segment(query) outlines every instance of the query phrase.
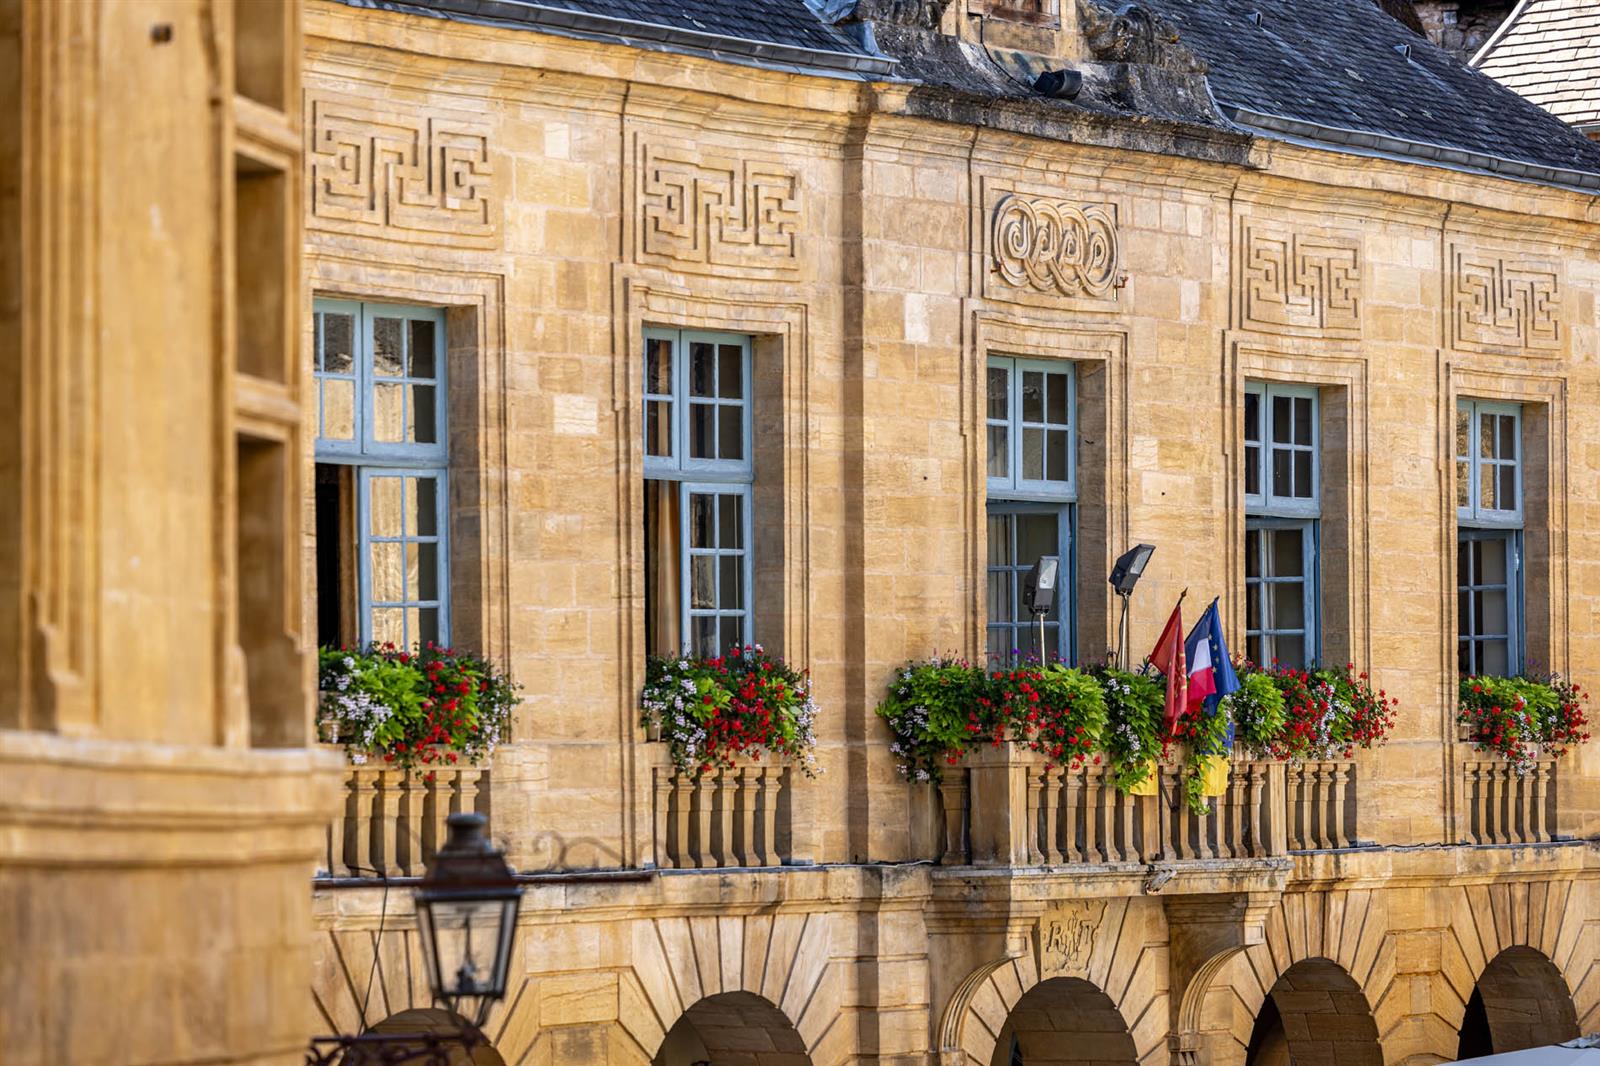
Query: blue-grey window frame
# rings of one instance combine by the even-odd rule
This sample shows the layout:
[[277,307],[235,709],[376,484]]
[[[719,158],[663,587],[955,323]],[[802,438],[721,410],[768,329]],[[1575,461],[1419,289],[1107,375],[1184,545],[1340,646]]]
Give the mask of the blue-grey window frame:
[[1320,660],[1320,613],[1321,591],[1319,522],[1310,519],[1249,516],[1246,523],[1246,532],[1256,531],[1264,534],[1273,530],[1292,528],[1302,530],[1302,573],[1299,579],[1269,576],[1265,573],[1264,558],[1258,568],[1258,578],[1245,577],[1245,594],[1259,596],[1256,604],[1259,629],[1246,629],[1246,650],[1253,639],[1261,639],[1263,666],[1276,661],[1276,647],[1267,647],[1280,636],[1293,634],[1298,631],[1267,627],[1270,611],[1270,587],[1274,584],[1303,583],[1302,637],[1308,669]]
[[[1523,406],[1513,402],[1461,398],[1457,399],[1457,414],[1466,413],[1469,427],[1466,456],[1454,455],[1456,478],[1462,477],[1460,465],[1465,462],[1468,503],[1457,508],[1457,553],[1456,607],[1458,656],[1462,644],[1482,644],[1486,639],[1475,632],[1460,632],[1460,598],[1464,589],[1459,580],[1460,554],[1471,540],[1505,539],[1507,546],[1507,676],[1517,676],[1525,667],[1526,642],[1525,621],[1525,583],[1523,542],[1525,521],[1525,455]],[[1481,468],[1485,460],[1481,453],[1481,415],[1512,416],[1516,456],[1510,461],[1497,457],[1491,463],[1497,466],[1508,465],[1514,468],[1515,509],[1484,508],[1481,504]],[[1471,653],[1472,662],[1477,663],[1476,647]],[[1472,630],[1478,629],[1474,619]]]
[[[1079,453],[1076,366],[1075,362],[991,354],[985,362],[984,384],[987,391],[990,368],[1007,370],[1007,408],[1005,420],[989,419],[987,394],[982,405],[985,416],[985,444],[990,426],[1007,428],[1007,477],[989,477],[985,458],[987,498],[985,513],[1056,513],[1058,517],[1058,550],[1063,571],[1057,585],[1056,601],[1060,608],[1057,629],[1057,660],[1069,664],[1076,664],[1078,610],[1077,605],[1076,526]],[[1024,421],[1022,415],[1022,374],[1029,370],[1067,376],[1067,477],[1065,481],[1032,480],[1021,477]],[[988,604],[985,611],[985,652],[991,630],[1018,628],[1021,608],[1020,600],[1014,597],[1011,623],[989,622]],[[1061,428],[1060,423],[1026,423],[1030,426]],[[985,595],[991,569],[985,560]]]
[[[313,302],[313,330],[319,331],[313,342],[313,379],[317,392],[317,434],[314,447],[314,461],[354,467],[357,501],[358,638],[364,646],[374,638],[372,633],[370,474],[437,478],[436,505],[438,526],[438,644],[450,645],[449,448],[446,317],[443,308],[317,297]],[[380,442],[370,439],[373,414],[372,320],[378,316],[434,322],[435,441],[430,443]],[[352,358],[353,375],[330,375],[341,380],[355,379],[354,439],[349,441],[324,438],[321,381],[325,375],[315,361],[320,348],[321,314],[352,314],[356,320]],[[404,377],[384,380],[403,384],[411,379]]]
[[[753,491],[754,485],[753,372],[753,337],[741,334],[645,327],[641,349],[641,442],[648,430],[648,398],[668,395],[648,392],[648,341],[665,340],[673,346],[670,438],[673,450],[671,457],[643,455],[645,480],[675,482],[678,490],[680,591],[679,614],[680,649],[686,654],[692,649],[694,617],[742,615],[742,639],[745,644],[754,643],[754,554]],[[742,461],[694,459],[689,457],[689,345],[698,341],[721,345],[736,343],[742,347]],[[691,594],[690,495],[698,491],[740,495],[743,526],[742,613],[692,608]]]
[[[1249,439],[1250,427],[1246,426],[1246,446],[1241,448],[1241,488],[1248,487],[1246,464],[1250,462],[1250,447],[1255,445],[1259,494],[1243,493],[1246,509],[1246,531],[1298,527],[1308,530],[1302,542],[1310,558],[1303,559],[1304,593],[1303,613],[1306,666],[1320,662],[1322,585],[1320,511],[1321,489],[1321,396],[1316,386],[1254,380],[1245,383],[1243,394],[1259,396],[1254,442]],[[1276,445],[1271,438],[1271,401],[1278,396],[1310,399],[1312,432],[1309,445]],[[1310,497],[1281,496],[1271,492],[1272,453],[1283,450],[1310,452],[1312,488]],[[1262,659],[1273,660],[1276,649],[1268,646],[1282,630],[1246,628],[1247,648],[1252,638],[1261,638]],[[1258,606],[1258,620],[1264,627],[1268,620],[1265,590],[1257,593],[1263,597]],[[1257,590],[1264,590],[1272,581],[1264,572],[1254,583]],[[1245,595],[1252,595],[1252,580],[1245,577]]]
[[[449,647],[449,540],[448,475],[446,470],[436,467],[402,467],[383,465],[365,465],[355,468],[358,479],[358,539],[361,643],[366,644],[372,639],[372,612],[378,609],[402,609],[435,607],[438,613],[438,644]],[[431,539],[437,546],[436,560],[438,597],[435,601],[376,602],[373,595],[371,569],[371,545],[375,542],[419,543]],[[371,530],[370,488],[373,477],[432,478],[438,483],[435,494],[435,534],[432,538],[412,537],[374,537]],[[409,623],[403,622],[405,647],[412,644]]]

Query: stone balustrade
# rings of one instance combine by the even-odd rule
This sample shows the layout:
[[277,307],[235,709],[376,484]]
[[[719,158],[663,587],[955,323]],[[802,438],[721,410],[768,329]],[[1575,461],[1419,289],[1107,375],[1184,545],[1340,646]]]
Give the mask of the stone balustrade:
[[451,812],[472,811],[489,816],[489,771],[470,766],[406,771],[381,767],[351,766],[346,775],[342,811],[330,827],[324,873],[333,877],[367,877],[422,876],[427,863],[446,838],[446,819]]
[[653,815],[656,862],[662,868],[724,868],[780,866],[789,856],[792,769],[782,764],[747,762],[689,779],[670,765],[655,765]]
[[1285,769],[1288,834],[1290,851],[1322,850],[1353,847],[1356,843],[1356,791],[1355,764],[1353,760],[1330,760],[1287,764]]
[[1476,844],[1520,844],[1552,841],[1557,823],[1557,794],[1554,758],[1538,758],[1525,773],[1519,774],[1514,764],[1500,758],[1474,756],[1463,760],[1461,787],[1461,828],[1464,842]]
[[1272,762],[1232,763],[1224,794],[1215,798],[1207,815],[1196,815],[1182,799],[1181,767],[1160,766],[1155,796],[1134,796],[1117,791],[1109,766],[1047,767],[1045,757],[1010,742],[970,752],[960,766],[949,769],[940,785],[944,842],[940,862],[989,866],[1025,866],[1254,858],[1286,854],[1283,766]]

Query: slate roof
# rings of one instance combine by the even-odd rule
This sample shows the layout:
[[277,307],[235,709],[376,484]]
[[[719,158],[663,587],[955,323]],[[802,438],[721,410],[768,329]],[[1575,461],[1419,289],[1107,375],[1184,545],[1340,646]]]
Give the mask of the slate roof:
[[1523,0],[1473,60],[1473,66],[1566,122],[1581,126],[1600,125],[1600,3],[1595,0]]
[[[1541,109],[1408,30],[1366,0],[1142,0],[1173,23],[1182,41],[1208,61],[1213,94],[1223,106],[1335,130],[1356,131],[1416,144],[1440,146],[1552,168],[1600,174],[1600,145],[1554,122]],[[1552,0],[1560,3],[1600,10],[1597,0]],[[1247,114],[1238,119],[1253,125]],[[1259,12],[1259,26],[1250,17]]]
[[[662,25],[735,39],[766,42],[822,51],[866,53],[862,46],[839,30],[822,22],[803,0],[761,0],[755,3],[744,0],[540,0],[521,6],[558,8],[639,23]],[[515,6],[523,0],[508,0]]]

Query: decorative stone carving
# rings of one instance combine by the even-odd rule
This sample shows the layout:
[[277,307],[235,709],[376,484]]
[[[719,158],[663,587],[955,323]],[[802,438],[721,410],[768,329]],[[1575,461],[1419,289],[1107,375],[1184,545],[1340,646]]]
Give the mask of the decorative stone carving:
[[1559,352],[1563,344],[1560,279],[1555,267],[1496,253],[1453,245],[1450,263],[1450,313],[1454,347],[1462,350],[1496,352],[1513,351],[1535,354]]
[[801,227],[800,178],[796,169],[771,161],[719,158],[694,151],[638,140],[637,145],[637,254],[640,262],[692,269],[732,267],[761,276],[782,276],[798,272],[800,265],[797,236]]
[[1078,206],[1062,200],[1006,194],[994,206],[991,239],[992,270],[1009,286],[1065,296],[1102,298],[1114,294],[1118,273],[1118,237],[1113,206],[1101,204]]
[[1275,332],[1358,336],[1360,332],[1361,249],[1358,238],[1298,233],[1258,223],[1246,223],[1242,231],[1241,316],[1246,327]]
[[1179,35],[1169,22],[1137,3],[1122,3],[1113,8],[1100,0],[1078,0],[1079,20],[1084,39],[1093,57],[1099,62],[1157,66],[1165,69],[1203,73],[1206,68],[1204,63],[1179,41]]
[[1037,932],[1040,979],[1066,975],[1082,975],[1087,972],[1094,945],[1094,939],[1106,908],[1105,900],[1076,900],[1054,904],[1040,919]]
[[412,238],[456,245],[492,246],[497,227],[492,168],[485,129],[470,117],[432,113],[417,116],[377,111],[367,106],[314,98],[310,104],[311,212],[313,219],[334,223],[339,227],[411,230]]

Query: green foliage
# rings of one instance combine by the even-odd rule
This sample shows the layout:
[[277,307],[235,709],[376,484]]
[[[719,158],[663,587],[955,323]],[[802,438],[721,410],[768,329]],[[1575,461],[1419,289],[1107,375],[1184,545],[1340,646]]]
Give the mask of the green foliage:
[[1268,674],[1254,671],[1239,673],[1241,688],[1223,700],[1224,712],[1231,716],[1236,728],[1235,743],[1253,753],[1267,754],[1283,731],[1286,722],[1283,693]]
[[957,762],[971,735],[980,731],[978,716],[980,708],[990,705],[988,681],[982,670],[960,659],[937,658],[922,662],[913,662],[901,670],[890,684],[888,694],[875,710],[896,735],[890,749],[899,761],[900,772],[912,781],[939,780],[942,766]]
[[1098,679],[1077,669],[1054,664],[1043,667],[1030,665],[997,672],[990,678],[994,689],[991,698],[999,709],[1006,735],[1047,757],[1052,765],[1069,765],[1075,768],[1091,758],[1098,762],[1097,750],[1106,724],[1106,702]]
[[1113,770],[1117,788],[1126,792],[1145,782],[1151,775],[1161,754],[1160,735],[1165,695],[1164,685],[1150,676],[1104,667],[1094,672],[1102,688],[1108,721],[1102,735],[1102,748]]
[[809,678],[755,644],[731,649],[722,657],[651,658],[647,663],[646,681],[641,697],[641,724],[658,731],[680,773],[692,777],[734,765],[741,757],[760,762],[763,753],[793,759],[805,774],[815,775],[813,727],[817,708],[811,698]]
[[519,701],[516,685],[482,658],[429,644],[414,653],[383,645],[360,650],[326,647],[318,649],[321,729],[344,745],[351,760],[359,764],[374,756],[400,768],[480,762],[508,735],[511,715]]
[[1553,673],[1545,677],[1523,677],[1505,678],[1488,676],[1462,677],[1458,694],[1458,721],[1467,728],[1469,738],[1479,751],[1497,753],[1513,764],[1520,775],[1529,772],[1542,754],[1559,757],[1573,746],[1590,740],[1584,706],[1586,695],[1582,688]]

